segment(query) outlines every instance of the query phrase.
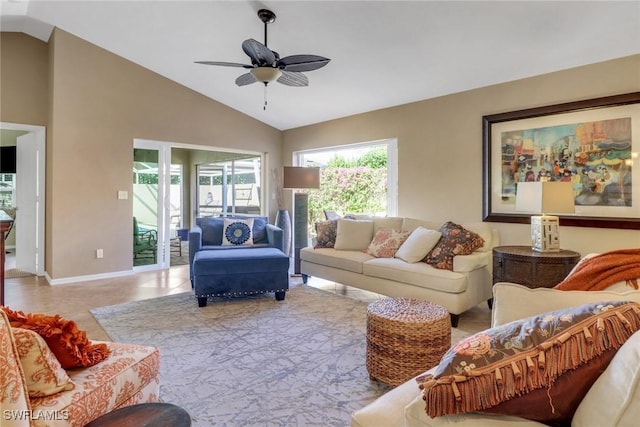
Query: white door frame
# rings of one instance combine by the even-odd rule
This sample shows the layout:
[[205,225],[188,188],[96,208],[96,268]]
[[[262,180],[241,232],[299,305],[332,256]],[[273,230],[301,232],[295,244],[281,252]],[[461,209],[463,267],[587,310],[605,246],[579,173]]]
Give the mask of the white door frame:
[[[17,130],[32,133],[35,138],[35,152],[32,153],[35,158],[36,162],[35,178],[32,184],[32,188],[35,193],[36,213],[28,223],[23,222],[19,215],[20,205],[16,214],[20,224],[16,224],[16,254],[18,255],[18,248],[20,245],[28,247],[35,245],[35,257],[26,259],[16,259],[16,264],[21,266],[22,269],[40,276],[44,276],[44,262],[45,258],[44,254],[45,200],[45,176],[46,154],[45,148],[46,144],[46,128],[42,126],[29,125],[4,122],[0,122],[0,129]],[[18,169],[15,177],[18,182],[21,178],[24,181],[25,172]],[[19,227],[23,227],[23,230],[28,229],[30,233],[17,233]],[[35,242],[26,242],[21,240],[26,238],[30,239],[35,236]]]
[[170,214],[170,195],[169,191],[170,185],[171,145],[164,142],[139,139],[134,139],[133,149],[146,149],[158,151],[158,177],[157,232],[158,243],[157,254],[157,260],[156,264],[137,266],[133,267],[133,271],[141,271],[161,269],[166,269],[170,267],[170,246],[169,242]]

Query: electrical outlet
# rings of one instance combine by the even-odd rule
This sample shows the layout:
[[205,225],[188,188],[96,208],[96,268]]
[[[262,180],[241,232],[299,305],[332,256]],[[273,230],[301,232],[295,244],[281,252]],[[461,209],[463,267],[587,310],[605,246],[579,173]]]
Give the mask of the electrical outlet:
[[97,249],[96,252],[96,258],[99,259],[103,258],[104,256],[103,249]]

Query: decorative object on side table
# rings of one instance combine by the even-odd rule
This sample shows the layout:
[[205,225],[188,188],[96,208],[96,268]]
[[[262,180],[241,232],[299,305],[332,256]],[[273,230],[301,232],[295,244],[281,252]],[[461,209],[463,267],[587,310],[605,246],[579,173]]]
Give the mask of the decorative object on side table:
[[[300,274],[300,250],[308,245],[308,194],[303,192],[294,192],[294,199],[294,274]],[[319,167],[289,167],[285,166],[284,171],[283,188],[300,190],[301,189],[316,189],[320,188]]]
[[573,187],[572,182],[540,182],[518,182],[516,188],[516,210],[542,214],[531,217],[531,230],[532,250],[539,252],[556,252],[560,251],[559,230],[559,217],[546,213],[575,213]]
[[502,282],[514,282],[532,288],[542,287],[551,288],[562,281],[579,261],[581,256],[578,252],[567,250],[560,250],[556,252],[538,252],[526,246],[498,246],[493,248],[493,283]]

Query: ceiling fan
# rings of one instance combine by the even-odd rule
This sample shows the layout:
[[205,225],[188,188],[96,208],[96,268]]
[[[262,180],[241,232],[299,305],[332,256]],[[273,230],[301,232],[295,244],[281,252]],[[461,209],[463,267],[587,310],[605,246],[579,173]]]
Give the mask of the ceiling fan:
[[287,86],[300,87],[308,86],[308,78],[302,72],[317,70],[329,63],[330,59],[316,55],[304,54],[287,56],[281,59],[277,52],[270,50],[267,46],[267,28],[268,24],[275,22],[276,16],[274,12],[266,9],[261,9],[256,13],[264,25],[264,44],[252,39],[245,40],[242,44],[242,50],[251,58],[251,65],[231,62],[209,61],[194,61],[199,64],[245,68],[251,71],[238,77],[235,82],[239,86],[243,86],[258,82],[264,83],[265,87],[271,82],[276,81]]

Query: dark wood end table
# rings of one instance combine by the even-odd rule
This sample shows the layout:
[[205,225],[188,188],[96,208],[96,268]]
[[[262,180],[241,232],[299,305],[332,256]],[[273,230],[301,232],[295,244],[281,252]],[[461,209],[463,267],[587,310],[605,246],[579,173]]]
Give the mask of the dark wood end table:
[[581,258],[580,253],[569,250],[561,250],[557,252],[538,252],[533,250],[528,246],[498,246],[493,249],[493,283],[502,282],[511,282],[521,284],[530,288],[544,287],[549,288],[553,287],[564,279]]
[[123,407],[108,413],[96,419],[84,427],[187,427],[191,426],[191,417],[183,408],[169,403],[154,402],[152,403],[145,403]]

